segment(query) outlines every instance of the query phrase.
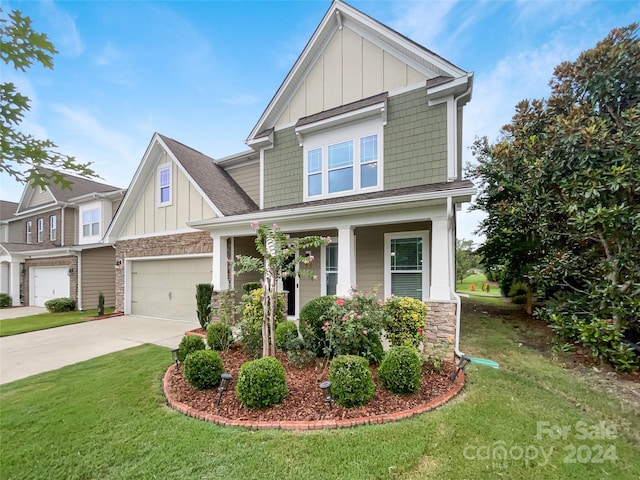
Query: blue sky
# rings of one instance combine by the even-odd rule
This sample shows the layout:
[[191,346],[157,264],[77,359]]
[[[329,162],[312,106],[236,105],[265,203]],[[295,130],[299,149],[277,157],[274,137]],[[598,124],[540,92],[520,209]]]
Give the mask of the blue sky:
[[[216,159],[248,149],[244,141],[331,4],[327,1],[175,1],[153,2],[131,1],[7,1],[3,2],[4,13],[17,8],[30,17],[36,30],[47,34],[58,50],[53,71],[36,66],[23,75],[2,66],[2,81],[13,81],[32,101],[32,105],[21,130],[57,142],[60,151],[84,162],[90,161],[106,183],[126,188],[154,132],[165,134]],[[519,99],[546,97],[554,67],[564,60],[573,60],[613,29],[640,20],[640,1],[601,1],[355,1],[348,3],[475,75],[473,100],[466,106],[464,124],[464,163],[474,160],[468,148],[477,135],[497,139],[500,127],[509,122]],[[467,212],[466,205],[458,218],[458,238],[471,238],[480,214]],[[3,174],[0,178],[0,199],[18,201],[24,187]]]

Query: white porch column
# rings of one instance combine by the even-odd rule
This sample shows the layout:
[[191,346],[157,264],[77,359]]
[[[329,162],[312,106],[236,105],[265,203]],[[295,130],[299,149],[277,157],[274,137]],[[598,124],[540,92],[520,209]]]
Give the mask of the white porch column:
[[[10,263],[9,274],[9,294],[12,299],[12,306],[21,306],[20,299],[20,287],[21,265],[19,261],[13,261]],[[29,292],[25,292],[25,296],[27,296]]]
[[340,226],[338,229],[338,269],[336,291],[336,295],[344,297],[349,296],[351,287],[356,284],[356,259],[355,242],[354,227],[350,226]]
[[229,286],[227,258],[227,241],[228,237],[221,236],[212,234],[213,241],[212,276],[212,282],[215,291],[219,291],[228,290]]
[[451,300],[452,294],[450,287],[450,269],[449,248],[448,243],[449,239],[448,230],[448,220],[445,218],[432,220],[431,265],[431,276],[429,300]]

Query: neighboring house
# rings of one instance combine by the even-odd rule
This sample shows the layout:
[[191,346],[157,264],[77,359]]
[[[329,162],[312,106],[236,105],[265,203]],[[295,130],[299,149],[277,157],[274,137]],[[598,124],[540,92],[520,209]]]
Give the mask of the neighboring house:
[[26,185],[19,203],[2,202],[2,216],[0,223],[0,292],[10,294],[14,306],[24,305],[41,306],[49,299],[63,297],[74,298],[78,309],[96,308],[99,292],[104,293],[106,306],[115,306],[115,251],[113,246],[102,243],[102,239],[124,195],[123,189],[83,178],[65,174],[65,178],[71,182],[71,188],[63,189],[56,184],[45,187]]
[[216,291],[238,286],[256,276],[236,277],[230,273],[229,260],[238,254],[255,254],[254,235],[249,222],[275,223],[294,238],[310,235],[330,235],[333,243],[314,251],[313,267],[320,280],[287,279],[281,288],[288,292],[288,314],[297,317],[301,306],[315,297],[327,294],[348,295],[352,286],[367,290],[378,287],[380,296],[408,295],[428,302],[441,339],[454,334],[455,310],[455,211],[461,203],[469,201],[475,192],[472,182],[461,179],[462,109],[471,97],[474,76],[341,1],[332,4],[296,62],[246,140],[251,150],[215,161],[175,141],[155,134],[106,239],[115,243],[120,268],[117,272],[117,309],[128,313],[195,320],[195,283],[212,282]]

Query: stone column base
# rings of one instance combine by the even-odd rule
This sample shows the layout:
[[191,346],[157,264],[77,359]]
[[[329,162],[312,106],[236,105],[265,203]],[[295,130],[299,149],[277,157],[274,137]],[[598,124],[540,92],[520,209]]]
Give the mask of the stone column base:
[[449,343],[449,353],[453,356],[454,350],[456,327],[456,303],[442,302],[431,302],[427,301],[426,304],[428,308],[427,318],[426,322],[427,326],[424,332],[424,341],[425,345],[430,343],[445,342]]

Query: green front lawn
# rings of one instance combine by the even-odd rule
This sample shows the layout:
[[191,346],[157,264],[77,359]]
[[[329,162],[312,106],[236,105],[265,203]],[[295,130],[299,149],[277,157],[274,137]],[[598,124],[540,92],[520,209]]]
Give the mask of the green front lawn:
[[[496,283],[490,282],[490,288],[489,292],[482,291],[482,287],[483,283],[488,283],[486,276],[483,274],[474,274],[466,277],[460,282],[455,283],[457,292],[482,297],[501,297],[500,289]],[[471,285],[473,285],[475,290],[471,290]]]
[[[45,313],[23,317],[6,319],[0,321],[0,337],[35,331],[83,322],[91,320],[91,317],[97,315],[97,310],[88,310],[82,312],[78,311],[55,313]],[[113,313],[114,309],[105,309],[105,314]]]
[[[238,428],[225,428],[192,419],[167,408],[161,392],[161,379],[171,360],[169,349],[146,345],[0,386],[0,461],[3,479],[94,478],[329,479],[444,479],[510,478],[525,479],[636,479],[640,470],[640,413],[621,404],[618,396],[595,390],[593,382],[559,366],[567,358],[553,358],[545,348],[545,329],[523,318],[509,305],[501,310],[465,300],[463,311],[462,350],[471,355],[496,360],[502,365],[499,370],[471,365],[467,368],[468,382],[461,395],[443,407],[410,420],[378,426],[300,433],[277,431],[249,431]],[[583,433],[588,430],[608,438],[582,439]],[[505,449],[507,458],[491,458]],[[551,425],[565,430],[564,438]]]

